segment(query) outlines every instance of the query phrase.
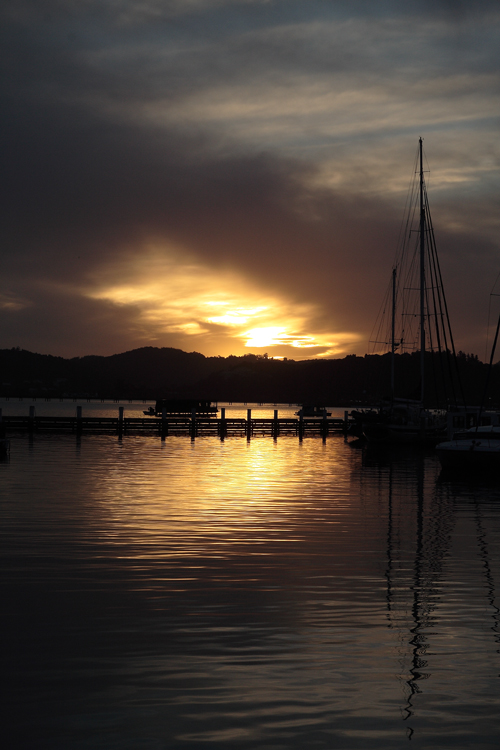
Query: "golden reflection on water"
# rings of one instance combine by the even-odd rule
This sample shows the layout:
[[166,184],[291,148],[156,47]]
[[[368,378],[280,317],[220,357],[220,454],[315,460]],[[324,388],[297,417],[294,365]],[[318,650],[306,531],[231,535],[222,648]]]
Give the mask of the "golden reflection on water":
[[[239,438],[222,444],[213,437],[190,442],[187,437],[170,437],[164,442],[143,438],[128,438],[120,444],[114,454],[102,454],[108,466],[95,466],[96,485],[90,488],[101,522],[100,533],[116,543],[138,544],[142,546],[163,544],[163,554],[190,554],[201,544],[224,546],[228,554],[231,546],[240,545],[249,540],[256,546],[263,538],[284,539],[289,543],[302,537],[300,518],[311,511],[317,503],[324,504],[325,493],[344,510],[349,503],[349,461],[354,458],[346,449],[341,438],[334,438],[327,446],[318,439],[305,440],[301,445],[296,438],[284,438],[274,442],[267,437],[249,441]],[[144,547],[141,554],[149,555]]]
[[12,462],[1,466],[2,550],[13,585],[7,590],[6,611],[14,616],[10,640],[17,642],[35,739],[46,722],[62,749],[88,725],[89,741],[76,747],[137,749],[146,735],[159,740],[150,747],[203,747],[210,743],[232,750],[247,742],[246,747],[400,749],[411,735],[412,745],[440,747],[441,736],[461,750],[473,746],[480,715],[484,747],[496,747],[499,619],[495,588],[500,578],[500,492],[487,489],[477,493],[438,481],[438,464],[433,456],[370,456],[345,444],[342,436],[322,439],[208,438],[125,436],[84,436],[80,439],[37,436],[15,443]]

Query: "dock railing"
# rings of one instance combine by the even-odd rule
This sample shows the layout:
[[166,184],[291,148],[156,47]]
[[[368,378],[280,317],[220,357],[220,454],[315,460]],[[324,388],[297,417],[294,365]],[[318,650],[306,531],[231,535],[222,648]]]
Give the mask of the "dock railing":
[[169,435],[189,435],[193,437],[204,435],[217,435],[223,439],[229,435],[244,435],[249,439],[255,435],[269,435],[275,437],[282,435],[297,435],[301,437],[314,434],[325,436],[331,433],[346,433],[349,428],[351,421],[346,411],[343,418],[337,417],[279,417],[279,411],[275,408],[273,417],[252,417],[252,409],[247,409],[247,417],[227,417],[225,407],[221,408],[220,417],[199,415],[194,412],[189,415],[180,415],[164,412],[160,417],[146,416],[125,416],[124,406],[119,406],[117,417],[85,416],[81,406],[77,407],[76,416],[37,416],[34,407],[30,406],[28,415],[2,416],[2,422],[6,432],[10,434],[18,432],[36,433],[40,432],[109,433],[155,433],[165,438]]

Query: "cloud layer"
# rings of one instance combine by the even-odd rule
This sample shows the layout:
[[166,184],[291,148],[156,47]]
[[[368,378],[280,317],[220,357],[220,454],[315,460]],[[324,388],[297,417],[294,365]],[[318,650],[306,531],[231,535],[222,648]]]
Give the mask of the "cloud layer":
[[418,138],[423,137],[430,170],[427,180],[454,330],[459,348],[484,355],[489,293],[498,273],[499,115],[499,11],[495,2],[429,3],[405,3],[253,1],[132,2],[127,0],[63,2],[19,1],[2,6],[5,64],[3,82],[4,123],[2,271],[0,285],[0,344],[60,355],[109,354],[149,344],[226,355],[252,351],[296,358],[364,353],[390,272]]

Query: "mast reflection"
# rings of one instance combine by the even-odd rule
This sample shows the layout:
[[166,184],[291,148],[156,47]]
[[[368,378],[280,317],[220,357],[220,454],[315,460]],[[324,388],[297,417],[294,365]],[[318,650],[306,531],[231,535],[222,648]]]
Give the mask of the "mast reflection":
[[424,692],[422,683],[432,677],[427,656],[431,648],[431,634],[438,621],[438,608],[442,596],[441,583],[445,561],[448,554],[454,522],[453,502],[449,496],[437,495],[433,489],[437,470],[435,462],[426,452],[413,449],[372,449],[368,446],[363,452],[363,465],[367,472],[367,486],[373,490],[373,473],[377,474],[381,505],[385,502],[387,518],[386,587],[386,603],[388,626],[398,637],[398,659],[401,669],[399,678],[404,686],[405,703],[401,708],[402,719],[407,723],[406,737],[411,740],[415,735],[416,697]]

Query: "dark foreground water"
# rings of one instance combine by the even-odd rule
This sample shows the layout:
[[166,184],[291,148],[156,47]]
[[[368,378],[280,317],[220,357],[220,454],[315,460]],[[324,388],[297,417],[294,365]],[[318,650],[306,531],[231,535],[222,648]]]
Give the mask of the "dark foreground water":
[[342,438],[258,438],[200,439],[140,436],[40,436],[13,438],[10,461],[0,462],[3,683],[7,716],[1,732],[11,731],[7,748],[74,750],[148,750],[354,748],[497,748],[499,731],[499,682],[500,490],[495,484],[469,483],[443,478],[433,453],[407,452],[377,455],[348,446]]

